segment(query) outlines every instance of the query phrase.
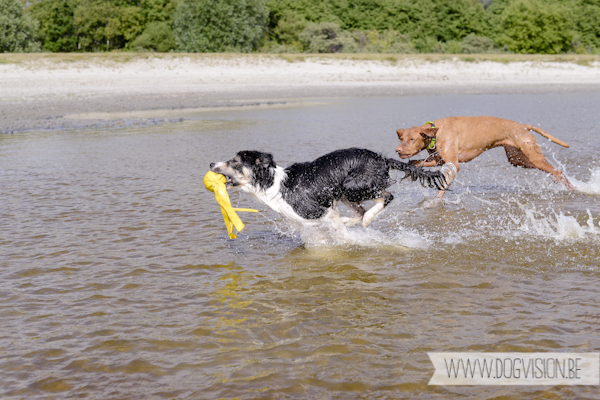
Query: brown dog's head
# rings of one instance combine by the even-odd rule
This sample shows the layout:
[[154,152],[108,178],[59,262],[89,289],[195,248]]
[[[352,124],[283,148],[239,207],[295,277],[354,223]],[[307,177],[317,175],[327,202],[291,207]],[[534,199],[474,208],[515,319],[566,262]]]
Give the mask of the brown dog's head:
[[396,131],[400,142],[396,150],[401,159],[409,158],[417,154],[428,146],[431,140],[436,134],[439,128],[435,127],[432,127],[428,124],[422,126],[405,129],[399,129]]

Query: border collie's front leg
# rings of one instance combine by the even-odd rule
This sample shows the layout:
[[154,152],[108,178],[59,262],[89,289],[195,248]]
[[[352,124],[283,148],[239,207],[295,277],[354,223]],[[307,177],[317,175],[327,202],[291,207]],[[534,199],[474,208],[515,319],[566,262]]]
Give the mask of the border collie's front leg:
[[332,227],[336,230],[338,234],[342,235],[347,232],[347,229],[343,223],[336,208],[334,203],[334,207],[328,209],[325,215],[323,216],[322,221],[325,221],[329,223],[331,227]]
[[369,225],[373,220],[377,214],[381,212],[393,199],[393,195],[390,193],[384,191],[381,198],[373,199],[377,203],[365,213],[362,219],[362,226],[365,227]]
[[359,204],[351,202],[344,197],[341,201],[350,209],[354,216],[350,218],[351,217],[342,217],[341,219],[343,223],[349,226],[353,226],[359,223],[363,218],[365,211],[363,207]]

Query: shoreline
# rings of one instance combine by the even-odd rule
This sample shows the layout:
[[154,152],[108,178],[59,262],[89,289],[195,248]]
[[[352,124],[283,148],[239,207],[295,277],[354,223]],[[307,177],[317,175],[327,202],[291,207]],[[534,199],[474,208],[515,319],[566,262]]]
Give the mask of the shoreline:
[[[545,58],[521,61],[463,61],[466,57],[449,59],[408,56],[389,58],[364,59],[323,56],[288,58],[275,56],[227,55],[183,55],[155,57],[135,57],[117,62],[113,57],[49,57],[37,56],[0,64],[0,132],[7,133],[29,130],[94,127],[100,120],[69,117],[74,114],[99,113],[253,105],[341,97],[518,93],[600,92],[600,61],[593,57],[579,64],[574,61],[549,61]],[[100,125],[110,125],[110,119],[104,119]]]

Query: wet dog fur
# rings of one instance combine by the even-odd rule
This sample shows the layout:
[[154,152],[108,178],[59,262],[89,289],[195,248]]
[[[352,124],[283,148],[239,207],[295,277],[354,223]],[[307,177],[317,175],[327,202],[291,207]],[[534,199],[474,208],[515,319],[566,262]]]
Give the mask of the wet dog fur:
[[[392,201],[393,195],[385,190],[395,182],[390,179],[389,170],[393,169],[405,172],[405,178],[419,181],[424,185],[441,190],[445,189],[446,183],[444,175],[437,171],[427,171],[421,168],[386,157],[369,150],[356,148],[350,148],[332,152],[309,162],[296,163],[284,168],[277,166],[271,154],[258,151],[240,151],[230,160],[210,164],[210,169],[227,177],[227,187],[237,187],[256,196],[261,202],[294,221],[302,223],[307,223],[337,217],[336,206],[340,200],[349,207],[354,216],[341,220],[350,225],[361,223],[366,226]],[[374,200],[376,204],[366,212],[361,203],[368,200]]]

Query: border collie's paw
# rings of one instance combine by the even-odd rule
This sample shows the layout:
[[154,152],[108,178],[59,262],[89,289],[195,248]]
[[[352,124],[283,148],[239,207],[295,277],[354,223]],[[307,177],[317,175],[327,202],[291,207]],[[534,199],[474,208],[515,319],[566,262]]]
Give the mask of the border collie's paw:
[[360,223],[362,219],[362,217],[356,217],[352,218],[348,217],[341,217],[340,220],[347,226],[354,226]]

